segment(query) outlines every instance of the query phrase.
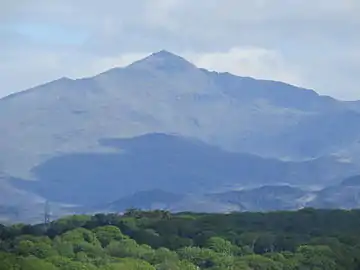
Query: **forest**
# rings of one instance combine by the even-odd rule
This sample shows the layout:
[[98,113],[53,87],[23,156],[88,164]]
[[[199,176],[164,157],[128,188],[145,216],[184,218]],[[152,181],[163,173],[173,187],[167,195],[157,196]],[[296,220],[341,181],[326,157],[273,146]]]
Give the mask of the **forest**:
[[0,270],[98,270],[188,270],[203,269],[220,270],[224,269],[255,270],[333,270],[360,270],[360,210],[317,210],[308,208],[293,212],[289,211],[264,213],[252,213],[248,212],[223,214],[181,213],[174,214],[166,211],[143,211],[136,209],[130,209],[120,214],[75,215],[62,218],[48,223],[32,225],[26,224],[0,225]]

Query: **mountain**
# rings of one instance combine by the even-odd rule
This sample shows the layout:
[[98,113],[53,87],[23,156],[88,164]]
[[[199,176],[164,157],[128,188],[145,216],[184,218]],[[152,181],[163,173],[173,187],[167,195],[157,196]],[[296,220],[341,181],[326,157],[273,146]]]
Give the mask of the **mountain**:
[[346,177],[360,173],[360,160],[357,155],[360,149],[360,112],[356,103],[342,102],[329,97],[318,95],[315,91],[292,86],[284,83],[236,76],[228,73],[211,72],[197,67],[183,58],[166,51],[160,51],[123,68],[115,68],[90,78],[74,79],[64,78],[0,99],[0,170],[12,187],[60,203],[88,204],[87,195],[94,200],[92,204],[115,200],[138,191],[161,188],[169,192],[175,191],[204,193],[206,187],[216,191],[221,188],[257,184],[289,183],[299,185],[332,185]]
[[180,57],[167,52],[161,51],[124,68],[115,68],[94,77],[75,80],[64,78],[5,98],[0,100],[0,128],[5,131],[0,140],[0,171],[17,176],[30,176],[30,172],[33,167],[50,158],[65,153],[75,153],[87,151],[107,151],[98,144],[99,139],[110,138],[127,138],[155,132],[173,133],[196,138],[232,151],[248,152],[263,156],[296,160],[301,160],[336,153],[350,144],[359,141],[360,125],[355,124],[360,118],[359,114],[346,103],[318,95],[313,91],[294,87],[283,83],[239,77],[226,73],[209,72],[196,67]]

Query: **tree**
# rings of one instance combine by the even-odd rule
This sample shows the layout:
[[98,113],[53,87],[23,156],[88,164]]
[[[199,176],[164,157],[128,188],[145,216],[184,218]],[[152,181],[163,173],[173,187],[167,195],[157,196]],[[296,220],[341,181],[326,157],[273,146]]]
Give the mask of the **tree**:
[[85,253],[88,257],[93,258],[101,258],[105,256],[105,252],[100,245],[94,245],[94,244],[83,241],[84,242],[80,242],[74,245],[74,249],[75,253],[79,253],[81,252]]
[[22,240],[24,241],[20,241],[15,247],[15,249],[14,249],[17,254],[23,256],[27,256],[31,255],[34,245],[34,243],[32,241],[28,240]]
[[270,259],[260,255],[248,255],[243,257],[242,257],[237,261],[246,263],[252,270],[283,270],[283,265]]
[[17,258],[13,255],[8,253],[0,252],[0,270],[18,270],[19,268],[19,266]]
[[111,256],[113,257],[124,258],[128,257],[133,258],[142,258],[140,259],[146,258],[150,261],[152,259],[154,252],[149,246],[143,245],[138,245],[134,240],[130,239],[123,239],[125,240],[111,242],[106,248],[107,253]]
[[159,264],[163,262],[177,262],[179,261],[179,257],[177,253],[169,250],[170,249],[164,248],[163,247],[156,250],[155,251],[151,263],[155,265]]
[[117,241],[122,240],[128,238],[127,236],[123,235],[119,228],[111,225],[106,225],[108,226],[97,227],[94,231],[95,235],[100,242],[103,247],[105,247],[110,244],[111,241]]
[[201,268],[208,268],[214,266],[216,258],[220,255],[216,254],[213,250],[207,249],[203,249],[199,247],[186,247],[179,250],[178,253],[181,259],[184,260],[188,261],[196,265]]
[[110,264],[99,269],[103,270],[156,270],[156,268],[150,264],[144,261],[136,259],[128,258],[124,259],[122,259],[122,260],[116,263]]
[[57,256],[47,259],[50,262],[61,270],[97,270],[97,267],[92,264],[87,262],[75,261],[72,260],[68,258]]
[[95,234],[91,231],[83,228],[77,228],[75,229],[67,232],[62,235],[61,238],[62,242],[66,242],[71,243],[75,245],[81,243],[86,242],[91,244],[100,246],[101,245]]
[[53,246],[54,250],[56,250],[59,255],[65,257],[69,258],[73,258],[75,255],[74,251],[74,247],[72,243],[67,242],[63,242],[60,237],[56,237],[53,242]]
[[198,267],[191,263],[186,261],[176,261],[166,260],[156,265],[156,269],[159,270],[197,270],[198,268]]
[[22,259],[21,259],[19,264],[21,270],[58,270],[58,268],[49,262],[39,259],[35,257],[27,257]]
[[91,216],[83,215],[72,215],[74,216],[65,217],[51,223],[47,233],[50,237],[55,237],[53,236],[59,235],[67,231],[69,231],[83,226],[88,222],[91,220]]
[[230,255],[234,253],[232,252],[237,248],[231,244],[232,243],[220,237],[212,237],[207,241],[206,246],[206,247],[213,250],[218,253],[222,253]]
[[298,247],[296,254],[299,262],[300,267],[308,267],[311,269],[321,269],[334,270],[338,270],[339,268],[335,260],[336,257],[332,250],[327,246],[305,246]]

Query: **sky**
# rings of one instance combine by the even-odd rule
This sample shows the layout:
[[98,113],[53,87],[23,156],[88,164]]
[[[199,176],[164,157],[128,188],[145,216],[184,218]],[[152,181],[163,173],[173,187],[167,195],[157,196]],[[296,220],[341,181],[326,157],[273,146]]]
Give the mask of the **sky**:
[[78,78],[91,76],[111,68],[126,65],[151,53],[164,49],[184,57],[200,67],[218,71],[229,72],[242,76],[249,76],[262,79],[278,80],[315,90],[320,94],[332,96],[344,100],[360,100],[360,0],[173,0],[104,0],[100,1],[78,0],[0,0],[0,97],[63,77]]

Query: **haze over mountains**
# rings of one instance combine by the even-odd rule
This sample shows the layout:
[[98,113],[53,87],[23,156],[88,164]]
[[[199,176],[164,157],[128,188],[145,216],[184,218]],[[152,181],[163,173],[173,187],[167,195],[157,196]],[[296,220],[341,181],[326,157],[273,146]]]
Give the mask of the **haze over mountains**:
[[[75,80],[64,78],[0,99],[0,129],[2,133],[0,140],[0,193],[10,193],[2,188],[25,191],[28,202],[40,198],[61,204],[72,204],[86,206],[109,203],[137,192],[158,189],[183,195],[225,191],[246,186],[272,185],[283,183],[304,187],[333,185],[350,176],[360,173],[359,145],[360,139],[360,106],[358,102],[342,102],[326,96],[320,96],[316,92],[279,82],[260,80],[200,69],[184,59],[166,51],[161,51],[123,68],[115,68],[93,77]],[[8,205],[24,205],[15,199],[6,201]]]

